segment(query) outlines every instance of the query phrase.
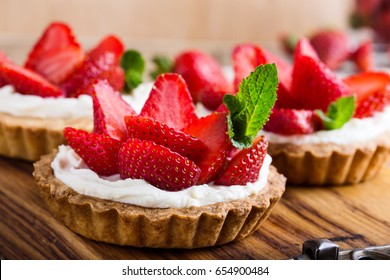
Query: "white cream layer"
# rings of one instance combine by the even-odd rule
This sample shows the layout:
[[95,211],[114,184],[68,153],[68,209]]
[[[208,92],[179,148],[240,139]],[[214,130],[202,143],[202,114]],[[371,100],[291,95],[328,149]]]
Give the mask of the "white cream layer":
[[271,161],[271,157],[267,155],[260,171],[259,180],[254,183],[249,183],[244,186],[235,185],[233,186],[219,186],[211,184],[206,184],[194,186],[177,192],[170,192],[159,189],[140,179],[130,179],[122,180],[118,175],[102,178],[88,168],[81,158],[68,146],[63,145],[59,147],[59,152],[51,164],[55,177],[80,194],[86,195],[119,202],[153,208],[183,208],[193,206],[201,206],[208,205],[219,202],[225,202],[247,197],[260,191],[266,185]]
[[372,117],[361,119],[354,118],[347,122],[342,128],[334,130],[323,130],[307,135],[293,135],[287,136],[265,131],[259,132],[267,137],[268,142],[273,143],[289,143],[298,145],[307,144],[331,143],[344,145],[353,143],[369,141],[385,133],[390,131],[390,106],[387,106],[384,111],[375,113]]
[[[84,117],[88,117],[92,118],[93,114],[92,99],[89,95],[82,95],[77,98],[44,98],[33,95],[24,95],[16,92],[12,86],[8,85],[0,88],[0,112],[9,114],[20,117],[54,118],[63,118],[72,119]],[[136,112],[140,112],[148,96],[153,84],[151,83],[145,83],[135,89],[132,95],[123,95],[124,99],[131,105]]]

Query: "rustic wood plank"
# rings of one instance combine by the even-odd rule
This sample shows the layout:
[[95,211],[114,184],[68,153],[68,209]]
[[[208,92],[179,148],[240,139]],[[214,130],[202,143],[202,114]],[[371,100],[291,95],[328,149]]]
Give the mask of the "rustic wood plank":
[[242,241],[212,248],[189,250],[173,250],[124,247],[92,241],[75,234],[55,219],[50,213],[42,200],[31,175],[33,170],[32,163],[0,158],[0,255],[7,259],[285,259],[300,255],[302,241],[314,238],[328,238],[336,242],[343,249],[376,245],[390,244],[390,189],[390,167],[385,168],[373,182],[352,186],[330,187],[306,187],[288,186],[282,199],[259,230],[249,237]]

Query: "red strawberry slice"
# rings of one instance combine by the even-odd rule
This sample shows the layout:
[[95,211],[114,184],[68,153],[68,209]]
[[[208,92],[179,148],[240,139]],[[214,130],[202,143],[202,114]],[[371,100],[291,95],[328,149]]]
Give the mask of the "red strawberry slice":
[[349,54],[349,42],[348,37],[346,33],[340,30],[328,29],[316,31],[310,38],[310,42],[314,49],[317,53],[321,61],[328,67],[333,70],[338,68],[347,58]]
[[0,64],[0,78],[5,84],[9,84],[13,85],[16,91],[22,94],[37,95],[43,97],[59,97],[63,96],[63,92],[56,86],[52,84],[38,74],[22,67],[11,63],[4,62]]
[[296,98],[296,108],[312,110],[319,109],[326,111],[330,103],[341,97],[350,95],[350,92],[347,86],[328,68],[320,61],[315,58],[313,53],[305,48],[309,43],[303,38],[298,44],[297,51],[295,55],[295,59],[293,71],[293,77],[291,91],[292,96]]
[[235,78],[234,82],[235,90],[238,91],[238,87],[242,80],[250,74],[257,66],[269,63],[275,63],[277,67],[279,82],[277,94],[277,102],[275,106],[280,107],[294,107],[293,100],[290,93],[292,70],[292,66],[281,58],[265,50],[259,46],[248,43],[235,46],[232,56]]
[[359,71],[363,72],[367,72],[373,69],[374,65],[373,48],[372,43],[371,41],[367,41],[362,43],[358,46],[358,47],[351,55],[351,59],[355,64],[358,70]]
[[206,151],[201,159],[200,159],[195,162],[201,169],[201,173],[198,184],[208,183],[214,180],[224,167],[227,157],[227,152],[229,145],[229,138],[227,133],[228,129],[227,124],[227,113],[213,113],[205,117],[199,119],[188,126],[183,131],[183,132],[201,140],[206,146]]
[[60,84],[67,78],[80,66],[84,59],[84,52],[77,41],[75,39],[71,29],[65,24],[56,22],[49,25],[31,51],[25,64],[25,67],[38,73],[51,82],[55,84]]
[[355,112],[354,117],[358,118],[362,118],[372,116],[375,112],[382,111],[384,107],[390,103],[390,74],[383,72],[365,72],[357,74],[348,77],[343,80],[348,86],[350,90],[356,97],[356,108]]
[[154,119],[171,127],[177,130],[180,130],[197,119],[195,108],[186,84],[184,80],[180,75],[171,73],[172,74],[163,74],[158,76],[148,98],[145,103],[140,114],[140,115]]
[[[12,62],[4,53],[0,51],[0,64],[4,62],[12,63]],[[0,76],[0,87],[2,87],[7,84],[5,80],[3,80]],[[1,73],[0,75],[1,77]]]
[[82,94],[86,94],[91,95],[93,91],[93,84],[98,80],[107,80],[110,85],[116,90],[120,92],[124,84],[124,75],[123,71],[118,64],[116,54],[109,52],[104,52],[101,55],[88,58],[84,61],[80,68],[73,73],[61,86],[63,90],[67,93],[68,97],[77,97]]
[[193,161],[199,159],[206,152],[206,147],[200,140],[193,137],[150,118],[138,116],[125,116],[125,122],[128,132],[128,138],[137,138],[143,140],[150,140],[158,144],[166,147]]
[[119,63],[121,57],[124,51],[124,46],[121,40],[117,37],[113,35],[108,35],[110,36],[105,37],[98,45],[88,52],[87,56],[93,59],[97,59],[98,57],[106,52],[110,52],[114,54],[116,59],[116,63]]
[[220,185],[245,185],[250,182],[256,182],[258,179],[260,170],[263,164],[264,159],[266,155],[267,151],[268,144],[264,136],[261,136],[256,139],[251,147],[243,149],[236,154],[227,164],[224,170],[220,176],[216,181],[215,179],[215,184]]
[[71,146],[75,152],[79,155],[92,171],[101,176],[109,176],[118,173],[118,167],[117,163],[118,153],[121,143],[120,141],[113,139],[108,136],[103,134],[89,133],[85,131],[68,127],[64,129],[64,136],[69,146]]
[[163,190],[170,191],[178,191],[189,187],[197,183],[200,173],[199,167],[192,161],[176,153],[165,147],[148,140],[142,140],[135,138],[129,138],[121,147],[118,154],[118,160],[119,172],[122,179],[130,178],[135,179],[142,179]]
[[122,97],[120,93],[115,91],[106,81],[98,81],[93,85],[94,91],[92,95],[94,114],[94,133],[106,134],[113,138],[124,142],[128,138],[127,129],[123,118],[128,115],[135,115],[136,113],[126,101]]
[[270,118],[264,127],[264,130],[275,133],[283,135],[306,134],[310,134],[319,129],[322,125],[322,123],[314,112],[310,110],[286,109],[282,109],[274,108],[270,117]]
[[232,86],[228,81],[224,75],[220,64],[211,56],[203,52],[196,50],[191,50],[182,53],[176,57],[174,64],[174,72],[182,75],[187,84],[193,100],[195,103],[201,101],[204,106],[210,110],[214,110],[222,103],[222,99],[225,94],[232,92]]

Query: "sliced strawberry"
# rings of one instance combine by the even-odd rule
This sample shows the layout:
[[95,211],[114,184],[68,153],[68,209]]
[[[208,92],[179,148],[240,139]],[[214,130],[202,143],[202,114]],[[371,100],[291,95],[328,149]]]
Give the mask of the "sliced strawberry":
[[79,44],[75,39],[71,29],[65,24],[56,22],[49,25],[31,51],[25,64],[25,67],[38,73],[51,82],[55,84],[60,84],[67,78],[80,66],[84,59],[85,54]]
[[326,66],[333,70],[338,68],[347,58],[349,54],[349,42],[348,37],[346,33],[340,30],[328,29],[316,31],[310,38],[310,42],[314,49],[317,53],[319,58]]
[[38,74],[22,67],[11,63],[4,62],[0,64],[0,80],[4,81],[6,85],[7,84],[12,84],[16,91],[22,94],[37,95],[43,97],[58,97],[63,96],[63,92],[56,86],[52,84]]
[[94,114],[94,133],[106,134],[113,138],[124,142],[128,137],[127,129],[124,121],[124,117],[130,115],[135,115],[136,113],[126,101],[124,101],[120,93],[115,91],[106,81],[98,81],[93,85],[94,91],[92,95]]
[[274,108],[270,117],[270,118],[264,127],[264,130],[275,133],[283,135],[306,134],[310,134],[319,129],[319,123],[318,119],[316,115],[313,111],[309,110],[287,109],[282,109]]
[[292,68],[290,64],[286,62],[281,58],[271,53],[256,45],[247,43],[245,44],[237,45],[234,49],[232,55],[233,64],[235,76],[234,81],[235,90],[238,91],[238,87],[242,80],[250,74],[257,66],[269,63],[274,63],[277,65],[279,82],[277,94],[278,96],[276,106],[281,107],[293,107],[293,100],[290,94]]
[[135,179],[142,179],[163,190],[170,191],[178,191],[189,187],[197,183],[200,173],[199,167],[189,159],[178,154],[165,147],[148,140],[142,140],[135,138],[129,138],[121,147],[118,154],[118,160],[119,172],[122,179],[130,178]]
[[128,132],[128,138],[137,138],[143,140],[150,140],[158,144],[166,147],[193,161],[194,161],[202,157],[206,150],[206,146],[198,139],[168,126],[155,120],[146,117],[136,116],[125,116],[125,122]]
[[[4,53],[0,51],[0,64],[5,62],[9,63],[13,63],[12,62]],[[1,77],[1,73],[0,75],[0,87],[2,87],[8,83],[3,79]]]
[[220,185],[245,185],[250,182],[256,182],[258,179],[261,167],[262,167],[265,156],[266,156],[268,144],[264,136],[261,136],[256,139],[251,147],[240,150],[227,164],[225,168],[219,178],[215,180],[215,184]]
[[187,84],[193,100],[195,103],[201,101],[204,106],[210,110],[214,110],[222,103],[222,99],[225,94],[232,92],[232,86],[228,81],[224,75],[221,67],[215,59],[209,55],[203,52],[195,50],[191,50],[182,53],[176,57],[174,64],[174,72],[182,75]]
[[157,77],[149,96],[144,105],[140,114],[140,115],[154,119],[171,127],[177,130],[180,130],[197,119],[195,108],[186,84],[183,78],[179,75],[171,73],[169,74],[163,74]]
[[319,109],[326,111],[330,103],[341,97],[350,95],[350,92],[347,86],[327,67],[320,61],[315,58],[315,54],[310,49],[310,43],[308,43],[306,39],[302,39],[298,44],[296,51],[293,72],[293,77],[291,91],[292,96],[296,99],[296,108],[312,110]]
[[188,126],[183,131],[183,132],[201,140],[206,146],[206,151],[201,159],[194,162],[201,168],[201,174],[199,180],[199,184],[208,183],[214,180],[224,167],[227,157],[227,152],[229,145],[229,138],[227,133],[228,129],[227,124],[227,113],[213,113],[205,117],[199,119]]
[[88,57],[92,58],[93,59],[97,59],[98,57],[106,52],[110,52],[114,54],[116,59],[116,62],[119,63],[121,57],[124,51],[124,46],[121,40],[117,37],[113,35],[108,35],[110,36],[105,37],[98,45],[88,52]]
[[67,93],[68,97],[77,97],[82,94],[86,94],[91,95],[93,91],[93,83],[97,80],[106,80],[115,90],[120,91],[122,90],[124,83],[124,75],[123,71],[118,64],[116,54],[109,52],[105,52],[98,56],[94,56],[86,59],[78,70],[73,73],[61,86],[63,90]]
[[354,117],[358,118],[362,118],[372,116],[375,112],[382,111],[384,107],[390,103],[390,74],[383,72],[364,72],[362,73],[356,74],[348,77],[344,79],[345,84],[348,86],[352,94],[356,95],[356,108]]
[[121,145],[120,141],[113,139],[108,136],[103,134],[89,133],[85,131],[68,127],[64,129],[64,136],[69,146],[71,146],[76,153],[80,156],[92,171],[102,176],[109,176],[118,173],[118,152]]
[[362,43],[358,46],[358,47],[351,55],[351,59],[355,64],[358,70],[362,72],[366,72],[372,70],[374,66],[374,62],[373,51],[372,43],[371,41],[367,41]]

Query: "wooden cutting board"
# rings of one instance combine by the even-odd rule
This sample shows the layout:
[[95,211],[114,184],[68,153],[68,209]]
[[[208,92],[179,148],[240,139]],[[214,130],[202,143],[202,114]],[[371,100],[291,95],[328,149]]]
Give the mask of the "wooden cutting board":
[[33,170],[32,164],[0,157],[0,257],[7,259],[184,259],[288,259],[300,254],[302,244],[306,239],[327,238],[338,244],[342,250],[377,245],[390,244],[390,168],[386,167],[373,181],[353,186],[327,187],[304,187],[288,186],[280,202],[276,205],[268,219],[264,222],[259,230],[249,237],[241,241],[216,247],[192,250],[148,249],[118,246],[92,241],[75,234],[53,217],[42,200],[31,175]]

